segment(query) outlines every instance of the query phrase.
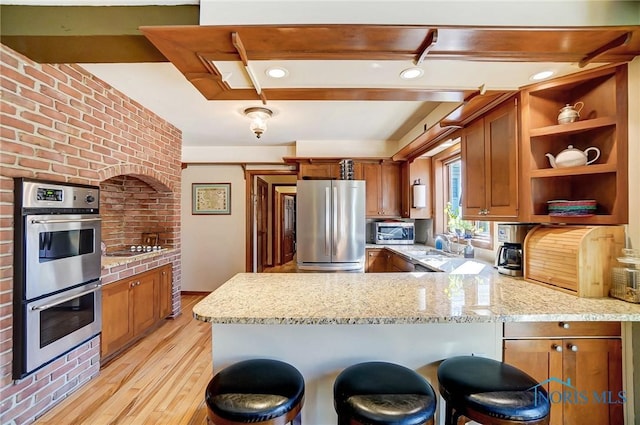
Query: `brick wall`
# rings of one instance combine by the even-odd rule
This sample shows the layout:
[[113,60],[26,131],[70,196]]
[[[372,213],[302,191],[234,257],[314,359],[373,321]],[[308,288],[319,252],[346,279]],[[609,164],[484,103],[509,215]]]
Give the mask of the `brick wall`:
[[[99,372],[99,338],[95,338],[22,380],[13,381],[11,375],[12,362],[13,268],[13,177],[24,177],[98,185],[107,191],[113,182],[130,180],[127,187],[137,199],[122,208],[123,220],[130,225],[135,221],[131,216],[145,214],[138,227],[115,229],[113,234],[123,233],[114,243],[129,244],[140,230],[162,232],[166,244],[177,250],[156,259],[156,263],[132,266],[138,268],[149,268],[163,261],[174,263],[174,315],[180,312],[179,294],[181,278],[180,267],[180,183],[181,133],[175,127],[76,65],[52,65],[36,63],[0,44],[0,365],[0,423],[5,424],[22,424],[29,423]],[[142,206],[155,208],[154,214],[142,212]],[[115,271],[107,271],[106,280],[113,279]]]

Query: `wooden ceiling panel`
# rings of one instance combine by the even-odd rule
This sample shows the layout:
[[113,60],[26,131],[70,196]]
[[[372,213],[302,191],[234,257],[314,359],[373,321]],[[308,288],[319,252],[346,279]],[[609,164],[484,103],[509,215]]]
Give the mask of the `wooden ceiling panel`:
[[[241,38],[247,60],[389,60],[404,61],[450,59],[469,61],[554,62],[586,64],[590,62],[614,63],[630,61],[640,53],[640,26],[580,28],[435,27],[425,26],[346,25],[251,25],[247,26],[144,26],[139,29],[198,89],[208,100],[260,98],[255,94],[251,97],[246,89],[238,90],[230,88],[220,81],[220,77],[212,61],[241,61],[231,35],[236,32]],[[469,93],[454,90],[355,88],[291,88],[263,90],[267,99],[278,100],[410,100],[464,99]],[[430,36],[435,29],[438,33],[433,44]],[[201,77],[205,73],[213,74],[211,80]],[[424,55],[425,45],[429,45],[428,53]]]

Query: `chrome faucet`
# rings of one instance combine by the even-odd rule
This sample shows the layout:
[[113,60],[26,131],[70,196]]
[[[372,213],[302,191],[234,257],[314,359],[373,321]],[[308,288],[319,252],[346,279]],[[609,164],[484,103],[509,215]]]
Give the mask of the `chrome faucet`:
[[[451,242],[447,234],[438,234],[435,238],[435,245],[436,249],[440,249],[445,252],[451,252]],[[439,245],[441,245],[441,248],[439,248]]]

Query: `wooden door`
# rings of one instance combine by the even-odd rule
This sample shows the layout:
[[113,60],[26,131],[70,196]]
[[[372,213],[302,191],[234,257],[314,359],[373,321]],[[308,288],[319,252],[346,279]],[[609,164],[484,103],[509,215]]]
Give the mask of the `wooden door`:
[[601,339],[591,338],[589,339],[564,339],[564,347],[563,368],[565,380],[570,379],[573,386],[580,391],[584,392],[587,399],[585,403],[564,403],[564,424],[580,424],[623,425],[623,401],[620,397],[622,389],[622,370],[621,339]]
[[401,216],[402,198],[401,169],[400,164],[383,164],[380,166],[381,170],[381,184],[382,190],[380,194],[381,196],[381,203],[382,213],[384,216],[397,217]]
[[362,166],[363,179],[365,180],[366,202],[366,217],[376,217],[382,215],[381,206],[381,169],[379,164],[375,163],[363,163]]
[[150,272],[141,274],[134,279],[132,288],[133,326],[133,330],[135,335],[139,334],[154,325],[159,315],[158,303],[153,301],[157,299],[156,295],[158,290],[159,276],[159,272]]
[[130,290],[133,282],[129,280],[123,280],[108,284],[103,286],[102,317],[101,352],[103,358],[112,353],[131,340],[134,336],[134,330],[132,324],[132,315],[133,310],[131,306],[132,300]]
[[484,218],[482,213],[485,209],[486,195],[486,181],[485,177],[486,173],[485,152],[485,136],[484,123],[483,119],[478,119],[464,130],[461,143],[461,152],[463,167],[463,188],[462,192],[463,214],[464,218]]
[[518,213],[518,161],[516,107],[515,99],[511,99],[485,116],[484,120],[485,142],[485,154],[487,158],[485,165],[485,185],[486,189],[485,207],[489,216],[494,217],[517,217]]
[[315,163],[309,164],[301,163],[299,170],[299,179],[307,178],[328,179],[338,179],[340,176],[340,171],[339,164],[333,163]]
[[282,196],[282,241],[281,245],[282,249],[281,256],[283,264],[293,260],[293,257],[295,253],[295,227],[296,229],[295,219],[296,214],[295,207],[295,196],[290,194]]
[[373,272],[378,273],[387,271],[387,256],[384,249],[366,249],[366,272]]
[[257,178],[256,217],[256,224],[257,268],[257,272],[263,272],[265,266],[268,266],[268,183],[259,177]]
[[[504,343],[503,361],[522,370],[534,378],[537,382],[546,383],[544,386],[547,391],[560,394],[563,391],[562,384],[555,380],[549,381],[549,378],[556,378],[562,380],[562,369],[563,355],[562,351],[557,351],[558,349],[562,350],[562,340],[540,339],[531,340],[523,339],[521,340],[505,340]],[[550,425],[563,425],[563,407],[562,403],[551,403]]]
[[171,264],[164,266],[160,269],[159,286],[159,318],[165,318],[172,314],[173,310],[172,289],[172,283],[173,277]]

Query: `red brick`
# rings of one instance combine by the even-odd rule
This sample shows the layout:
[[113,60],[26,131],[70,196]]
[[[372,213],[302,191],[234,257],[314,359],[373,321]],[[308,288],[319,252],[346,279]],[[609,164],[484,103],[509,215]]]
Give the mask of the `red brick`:
[[62,72],[68,75],[72,78],[79,81],[84,81],[84,77],[85,73],[81,72],[76,67],[69,65],[64,64],[60,65],[56,65],[60,70]]
[[56,102],[56,109],[68,117],[73,117],[79,119],[81,118],[82,114],[82,112],[73,107],[61,102]]
[[57,101],[62,103],[65,104],[68,102],[68,97],[64,94],[62,93],[58,90],[52,87],[43,86],[42,88],[41,86],[40,92],[44,95],[52,99],[52,101]]
[[23,144],[10,142],[6,141],[0,141],[0,148],[4,156],[5,152],[15,153],[24,156],[34,156],[35,150],[31,147]]
[[53,65],[43,64],[42,67],[42,71],[46,74],[52,77],[54,80],[65,83],[68,81],[68,75],[61,71]]
[[69,118],[68,123],[73,126],[86,130],[92,130],[93,126],[81,120],[73,118]]
[[48,107],[44,106],[40,106],[39,108],[39,112],[55,120],[60,121],[65,121],[66,119],[66,115],[53,108]]
[[79,91],[69,86],[62,84],[58,84],[58,88],[61,92],[66,94],[73,98],[80,100],[83,98],[83,94]]
[[40,128],[36,132],[41,135],[59,142],[66,141],[68,136],[66,134],[58,132],[50,129]]
[[63,152],[71,156],[78,156],[79,152],[78,148],[65,143],[54,142],[53,149],[54,149],[59,152]]
[[25,86],[31,88],[35,88],[35,82],[30,78],[20,73],[14,69],[3,66],[5,65],[0,65],[0,74],[2,77],[2,79],[9,79],[19,84],[20,85]]
[[60,163],[64,162],[65,158],[65,156],[57,152],[49,150],[38,149],[36,152],[36,156],[41,159],[43,159]]
[[17,93],[18,89],[18,84],[13,81],[3,78],[1,78],[1,73],[0,76],[0,87],[4,88],[5,89],[2,94],[3,98],[5,95],[5,93]]
[[43,72],[30,66],[26,66],[28,67],[24,67],[24,73],[49,86],[54,86],[56,80]]
[[35,127],[31,124],[23,120],[15,118],[9,115],[1,114],[0,116],[0,120],[3,126],[11,127],[31,133],[35,130]]
[[77,136],[80,134],[80,130],[77,129],[66,124],[58,122],[55,125],[56,130],[75,136]]
[[39,104],[43,104],[47,106],[52,107],[54,103],[53,99],[38,92],[24,88],[21,88],[20,95],[28,99],[30,99]]
[[68,176],[77,176],[78,174],[78,169],[73,167],[66,166],[57,164],[52,164],[51,169],[53,172]]
[[1,126],[0,127],[0,138],[5,139],[11,140],[15,140],[16,138],[16,134],[15,130],[7,127]]
[[36,109],[36,103],[33,101],[17,95],[14,93],[3,91],[2,96],[3,103],[8,103],[28,110],[35,111]]
[[40,170],[48,170],[49,168],[49,163],[45,161],[38,160],[29,158],[19,158],[18,163],[22,167]]
[[27,121],[33,122],[47,127],[51,127],[54,121],[43,115],[37,114],[27,111],[23,111],[20,115],[20,117]]

